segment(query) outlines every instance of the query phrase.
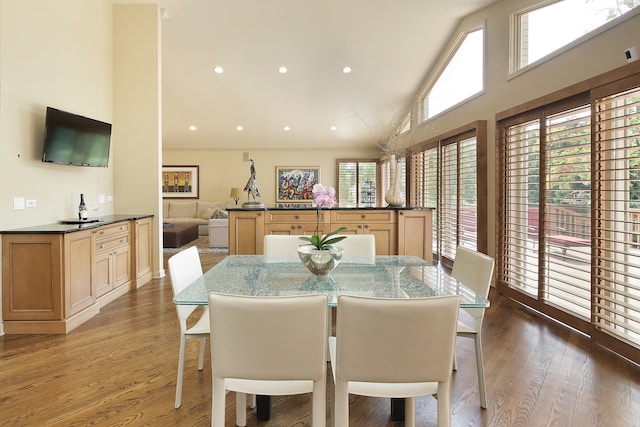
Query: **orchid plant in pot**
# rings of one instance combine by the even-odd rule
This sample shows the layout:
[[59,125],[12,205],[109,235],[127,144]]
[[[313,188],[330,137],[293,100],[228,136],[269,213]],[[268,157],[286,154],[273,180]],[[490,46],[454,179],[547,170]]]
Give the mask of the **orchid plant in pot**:
[[303,245],[298,248],[298,253],[300,258],[303,263],[313,274],[320,275],[326,275],[337,265],[341,258],[343,253],[342,249],[334,246],[334,244],[340,242],[348,236],[339,236],[336,234],[349,229],[346,227],[341,227],[324,235],[319,234],[319,227],[322,207],[331,208],[337,205],[335,194],[335,189],[332,187],[326,187],[321,184],[315,184],[312,191],[314,198],[311,206],[317,207],[317,221],[315,231],[311,236],[300,236],[301,240],[308,242],[308,245]]

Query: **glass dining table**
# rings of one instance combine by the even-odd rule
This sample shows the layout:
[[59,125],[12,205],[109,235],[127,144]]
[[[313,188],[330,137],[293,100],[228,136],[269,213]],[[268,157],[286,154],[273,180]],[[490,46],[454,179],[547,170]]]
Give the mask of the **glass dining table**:
[[206,272],[199,278],[174,297],[173,302],[177,304],[192,305],[207,305],[209,292],[239,295],[260,296],[276,296],[324,293],[329,296],[329,306],[336,307],[339,295],[354,295],[385,298],[420,298],[437,296],[456,295],[460,296],[460,306],[464,308],[487,308],[490,302],[453,278],[441,267],[430,264],[417,256],[344,256],[337,267],[327,276],[315,276],[307,270],[296,256],[242,255],[230,255]]
[[[316,276],[310,273],[296,256],[248,255],[229,255],[174,297],[173,304],[197,305],[207,305],[209,292],[238,295],[259,296],[278,296],[323,293],[328,295],[329,307],[337,307],[339,295],[348,295],[403,299],[455,295],[459,296],[461,308],[489,308],[489,301],[455,279],[440,266],[433,265],[416,256],[344,256],[337,267],[328,276]],[[260,396],[258,400],[258,418],[264,420],[269,418],[270,398]],[[394,399],[392,403],[392,416],[394,420],[404,420],[404,400]]]

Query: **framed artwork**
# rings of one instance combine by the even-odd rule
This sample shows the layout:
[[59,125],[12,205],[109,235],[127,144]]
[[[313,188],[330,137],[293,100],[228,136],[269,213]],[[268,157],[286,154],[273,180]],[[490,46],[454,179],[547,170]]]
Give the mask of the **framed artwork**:
[[174,165],[162,165],[162,192],[163,198],[176,198],[195,199],[199,198],[199,165],[182,166]]
[[312,190],[314,185],[320,182],[320,167],[298,167],[276,166],[276,203],[311,203],[313,200]]

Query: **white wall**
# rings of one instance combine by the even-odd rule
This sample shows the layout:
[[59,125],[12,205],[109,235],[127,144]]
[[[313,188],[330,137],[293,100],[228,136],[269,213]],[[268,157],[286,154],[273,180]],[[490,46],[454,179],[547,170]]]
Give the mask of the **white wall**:
[[115,211],[120,214],[156,213],[154,220],[153,257],[154,278],[164,276],[160,219],[157,213],[161,212],[160,185],[161,151],[162,140],[161,89],[161,22],[159,6],[155,4],[116,4],[114,8],[114,119],[117,124],[114,134],[120,144],[114,154],[114,189],[117,196],[115,200]]
[[[50,106],[111,123],[113,119],[112,16],[111,2],[107,0],[50,2],[43,0],[0,0],[0,161],[3,179],[0,201],[0,229],[4,229],[55,222],[64,218],[72,218],[77,215],[80,193],[84,193],[90,208],[100,208],[89,215],[112,213],[113,203],[98,204],[98,194],[113,195],[113,168],[92,168],[41,163],[46,106]],[[13,209],[13,196],[36,200],[36,207],[18,211]]]
[[[67,0],[54,2],[45,0],[0,0],[0,168],[3,182],[0,192],[0,229],[8,229],[56,222],[64,218],[73,218],[77,215],[80,193],[84,193],[90,209],[90,216],[113,214],[113,203],[98,203],[98,194],[113,195],[113,161],[109,168],[93,168],[57,165],[41,162],[46,107],[51,106],[107,122],[113,123],[112,6],[110,0]],[[13,197],[36,200],[36,206],[22,210],[13,210]],[[111,152],[119,142],[113,139]]]
[[[238,187],[243,189],[250,176],[250,162],[243,161],[243,153],[247,151],[255,163],[258,186],[261,194],[260,201],[267,205],[274,205],[276,198],[276,166],[320,166],[320,183],[329,186],[336,186],[336,158],[378,158],[379,154],[374,148],[369,151],[355,149],[326,151],[320,148],[315,150],[196,150],[188,151],[168,150],[163,152],[163,162],[167,165],[198,165],[200,174],[199,184],[201,200],[226,202],[233,204],[234,200],[229,197],[231,187]],[[239,204],[247,201],[245,192]]]

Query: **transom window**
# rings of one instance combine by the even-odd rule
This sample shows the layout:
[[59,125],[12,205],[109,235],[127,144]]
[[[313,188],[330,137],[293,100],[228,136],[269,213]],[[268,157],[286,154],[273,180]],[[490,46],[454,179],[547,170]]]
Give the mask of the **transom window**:
[[484,89],[484,28],[468,32],[460,41],[450,59],[446,64],[424,97],[422,105],[423,120],[429,119],[454,106],[463,102]]
[[515,14],[513,21],[515,27],[513,33],[516,48],[514,54],[512,72],[521,69],[600,27],[612,20],[632,10],[640,5],[640,0],[563,0],[550,3],[546,3]]

